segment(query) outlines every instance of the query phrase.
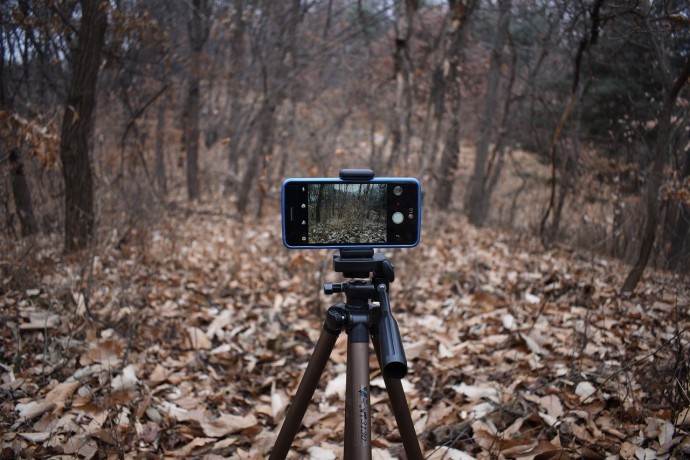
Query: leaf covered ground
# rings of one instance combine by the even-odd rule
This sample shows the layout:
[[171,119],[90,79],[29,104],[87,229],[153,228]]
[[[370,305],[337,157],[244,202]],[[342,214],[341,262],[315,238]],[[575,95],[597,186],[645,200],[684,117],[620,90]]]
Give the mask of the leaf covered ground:
[[[330,251],[287,251],[281,244],[279,221],[245,224],[214,213],[170,214],[159,224],[110,232],[94,252],[63,257],[59,239],[32,240],[3,246],[0,285],[0,404],[1,456],[5,458],[257,458],[266,458],[320,332],[324,310],[339,299],[321,294],[322,282],[343,280],[332,270]],[[392,308],[403,335],[410,370],[403,384],[425,458],[682,458],[690,455],[688,347],[689,299],[687,278],[650,272],[634,296],[623,297],[617,292],[627,268],[613,261],[561,249],[545,250],[529,238],[428,216],[419,248],[385,252],[396,266],[396,280],[392,285]],[[291,458],[340,458],[342,454],[346,339],[340,337],[293,447]],[[377,366],[372,358],[372,437],[376,459],[399,458],[401,446]]]
[[329,220],[323,224],[311,226],[309,232],[309,241],[324,245],[332,245],[345,243],[352,244],[362,244],[363,241],[367,244],[378,244],[386,242],[386,226],[385,222],[369,221],[349,221],[344,220]]

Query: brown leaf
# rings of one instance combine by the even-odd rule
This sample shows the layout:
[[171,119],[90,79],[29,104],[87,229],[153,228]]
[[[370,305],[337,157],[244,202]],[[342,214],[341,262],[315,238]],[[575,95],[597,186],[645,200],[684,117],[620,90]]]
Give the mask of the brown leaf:
[[148,443],[152,443],[157,440],[159,436],[160,428],[157,423],[149,422],[143,426],[140,435],[139,433],[139,438],[143,441]]
[[85,459],[86,460],[90,459],[99,451],[96,442],[92,439],[83,435],[75,435],[64,442],[62,446],[65,454],[76,454]]
[[43,401],[39,403],[32,401],[26,404],[22,403],[16,405],[15,409],[18,413],[19,417],[18,422],[25,422],[31,420],[40,416],[49,411],[53,410],[57,407],[55,403]]
[[559,398],[555,395],[548,395],[541,398],[540,399],[539,403],[549,416],[557,418],[563,415],[564,413],[562,404]]
[[43,442],[47,440],[52,436],[52,432],[36,432],[32,433],[18,433],[20,437],[21,437],[33,443],[38,443]]
[[185,346],[190,349],[197,350],[209,350],[212,348],[212,344],[206,335],[201,329],[194,327],[187,327],[186,333],[185,340],[186,338]]
[[222,437],[231,434],[256,426],[258,423],[257,419],[251,414],[244,416],[239,416],[227,414],[224,414],[215,419],[202,421],[201,426],[206,436],[215,437]]
[[501,447],[500,453],[505,457],[512,457],[534,455],[532,452],[538,446],[538,442],[536,440],[524,439],[508,439],[510,440],[505,440],[500,443]]
[[137,365],[133,364],[130,364],[122,369],[122,373],[113,378],[111,384],[111,388],[115,391],[127,391],[136,389],[139,383],[139,381],[136,375]]
[[61,322],[60,316],[49,312],[41,311],[31,311],[26,314],[29,318],[29,323],[20,324],[19,329],[25,331],[37,330],[52,329],[58,327]]
[[177,450],[171,451],[166,451],[166,455],[182,458],[187,458],[195,454],[199,454],[198,448],[202,448],[206,446],[212,442],[216,440],[212,438],[205,438],[197,437],[185,445],[181,448]]
[[120,364],[120,357],[124,350],[124,344],[120,339],[114,338],[110,338],[108,339],[100,340],[96,343],[85,353],[80,358],[80,364],[83,366],[87,366],[94,363],[100,363],[109,368],[116,367]]
[[149,376],[147,381],[152,388],[157,386],[165,381],[168,377],[170,373],[165,367],[158,363]]
[[271,414],[275,422],[277,423],[281,420],[284,415],[288,405],[291,402],[283,390],[276,390],[275,381],[271,389]]
[[59,384],[48,393],[45,398],[45,402],[56,404],[53,413],[57,415],[61,414],[67,402],[72,396],[77,389],[81,386],[81,382],[77,381],[70,382],[64,382]]
[[543,456],[539,458],[554,458],[564,460],[570,458],[566,451],[564,451],[562,447],[555,445],[548,441],[542,440],[537,443],[537,445],[532,449],[523,453],[523,455],[528,456]]

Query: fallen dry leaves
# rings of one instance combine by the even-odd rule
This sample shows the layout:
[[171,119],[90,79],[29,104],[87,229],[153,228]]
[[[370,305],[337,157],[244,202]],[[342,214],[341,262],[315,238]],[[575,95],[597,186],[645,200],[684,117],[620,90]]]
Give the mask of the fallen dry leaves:
[[[158,227],[134,230],[127,235],[114,234],[95,254],[77,259],[62,258],[57,240],[39,241],[30,258],[20,259],[21,247],[9,247],[2,261],[1,297],[1,446],[2,458],[68,456],[84,458],[265,458],[271,447],[319,333],[325,309],[338,300],[320,294],[323,281],[338,281],[327,251],[288,251],[281,246],[278,221],[244,224],[211,214],[171,215]],[[513,458],[681,458],[690,454],[688,381],[688,279],[653,273],[635,296],[621,297],[616,291],[627,268],[611,261],[562,249],[546,251],[526,237],[473,228],[460,222],[428,218],[421,247],[385,253],[396,265],[397,280],[392,286],[392,306],[405,342],[410,371],[402,385],[427,459]],[[340,338],[294,444],[293,458],[341,458],[342,452],[346,339]],[[374,459],[398,458],[401,447],[378,368],[372,359],[372,399]]]

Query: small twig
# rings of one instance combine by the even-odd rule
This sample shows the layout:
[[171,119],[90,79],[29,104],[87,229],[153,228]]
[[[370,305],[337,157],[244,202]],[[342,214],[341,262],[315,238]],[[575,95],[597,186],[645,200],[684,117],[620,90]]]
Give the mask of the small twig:
[[690,330],[690,326],[674,334],[670,339],[666,340],[656,349],[640,358],[639,358],[628,365],[623,367],[609,376],[600,384],[596,387],[594,392],[583,399],[576,405],[574,406],[572,410],[576,410],[592,397],[603,389],[604,385],[611,381],[615,377],[622,373],[631,369],[653,356],[654,356],[668,345],[679,338],[684,333]]

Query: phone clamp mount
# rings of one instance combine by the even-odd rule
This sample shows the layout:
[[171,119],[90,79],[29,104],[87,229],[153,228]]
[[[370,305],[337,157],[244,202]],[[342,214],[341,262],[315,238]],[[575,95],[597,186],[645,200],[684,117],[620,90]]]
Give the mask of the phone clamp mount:
[[[375,351],[406,455],[408,459],[423,459],[422,454],[402,385],[401,380],[407,373],[407,363],[398,326],[392,315],[389,300],[389,286],[395,279],[393,265],[382,253],[374,253],[373,249],[340,249],[340,253],[333,256],[334,270],[351,281],[324,284],[324,292],[329,295],[344,292],[346,301],[332,306],[327,310],[322,331],[296,393],[288,410],[269,459],[282,459],[286,458],[340,333],[344,329],[348,335],[347,352],[344,451],[343,459],[351,460],[372,459],[369,348],[370,339]],[[368,301],[379,302],[378,306]]]

